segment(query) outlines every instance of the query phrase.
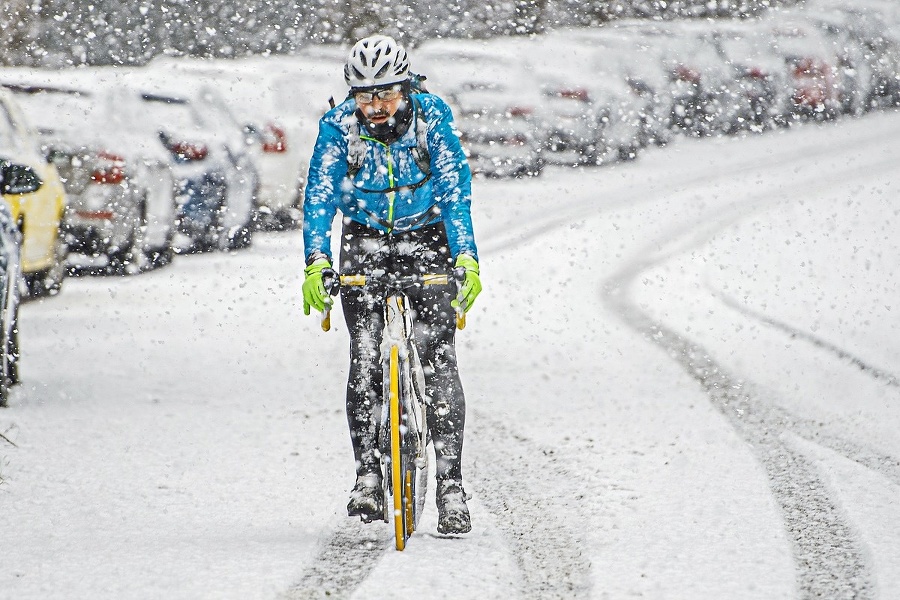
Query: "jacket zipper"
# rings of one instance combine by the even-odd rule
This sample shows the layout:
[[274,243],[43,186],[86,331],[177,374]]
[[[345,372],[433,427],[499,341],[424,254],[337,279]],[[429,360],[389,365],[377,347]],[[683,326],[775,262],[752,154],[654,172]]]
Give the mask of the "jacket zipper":
[[[389,183],[389,188],[394,188],[395,184],[390,147],[383,142],[372,137],[360,135],[360,138],[366,140],[374,142],[384,147],[386,153]],[[394,207],[396,192],[392,191],[387,193],[389,202],[387,219],[388,227],[388,233],[392,233],[394,221]]]

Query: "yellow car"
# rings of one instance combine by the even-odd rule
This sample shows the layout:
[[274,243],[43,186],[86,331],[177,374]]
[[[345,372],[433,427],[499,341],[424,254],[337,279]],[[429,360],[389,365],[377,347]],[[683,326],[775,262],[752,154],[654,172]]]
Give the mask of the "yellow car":
[[21,261],[23,278],[28,296],[35,297],[57,294],[66,273],[67,243],[61,226],[65,209],[65,192],[56,168],[45,160],[40,151],[36,136],[25,121],[20,110],[9,93],[0,89],[0,157],[14,163],[25,165],[34,170],[41,182],[40,188],[32,192],[2,194],[3,199],[9,204],[13,219],[22,233]]

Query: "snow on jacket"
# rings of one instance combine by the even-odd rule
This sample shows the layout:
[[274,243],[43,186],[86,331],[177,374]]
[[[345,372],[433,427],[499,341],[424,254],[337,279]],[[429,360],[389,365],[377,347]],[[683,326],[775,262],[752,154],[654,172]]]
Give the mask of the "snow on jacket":
[[[403,232],[444,221],[451,254],[454,258],[463,252],[477,257],[470,212],[471,194],[471,172],[461,146],[450,109],[442,99],[430,94],[414,94],[413,111],[422,110],[427,129],[427,144],[430,156],[431,178],[421,184],[426,177],[415,161],[413,151],[417,146],[416,129],[422,125],[415,113],[407,131],[397,140],[388,146],[374,140],[349,135],[354,127],[356,104],[351,97],[320,118],[318,136],[310,163],[304,205],[304,232],[305,256],[320,252],[332,260],[330,237],[332,223],[338,209],[346,217],[382,232]],[[348,176],[348,147],[352,144],[364,144],[364,148],[353,148],[365,152],[365,159],[352,181]],[[357,129],[365,136],[365,129],[361,126]],[[384,192],[393,188],[396,192]]]

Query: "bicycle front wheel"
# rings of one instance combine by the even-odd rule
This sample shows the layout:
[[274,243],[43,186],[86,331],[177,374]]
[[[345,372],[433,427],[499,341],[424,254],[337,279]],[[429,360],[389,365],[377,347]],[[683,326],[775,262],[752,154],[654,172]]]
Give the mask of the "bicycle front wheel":
[[387,392],[389,413],[388,424],[390,431],[390,474],[393,515],[397,550],[403,550],[407,541],[416,528],[423,509],[425,495],[427,490],[428,458],[426,453],[427,435],[424,406],[418,399],[411,377],[409,362],[399,359],[399,348],[393,346],[389,355]]

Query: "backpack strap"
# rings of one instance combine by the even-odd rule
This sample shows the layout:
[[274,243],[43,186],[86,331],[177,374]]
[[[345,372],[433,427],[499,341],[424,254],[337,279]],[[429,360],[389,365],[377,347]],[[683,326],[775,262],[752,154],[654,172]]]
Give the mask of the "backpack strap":
[[361,136],[360,123],[355,116],[349,121],[349,129],[347,139],[347,153],[348,171],[347,176],[352,180],[360,170],[366,157],[367,147]]
[[421,104],[418,99],[412,98],[416,115],[416,136],[417,146],[412,149],[413,157],[418,167],[423,173],[426,179],[431,177],[430,153],[428,147],[427,138],[428,126]]

